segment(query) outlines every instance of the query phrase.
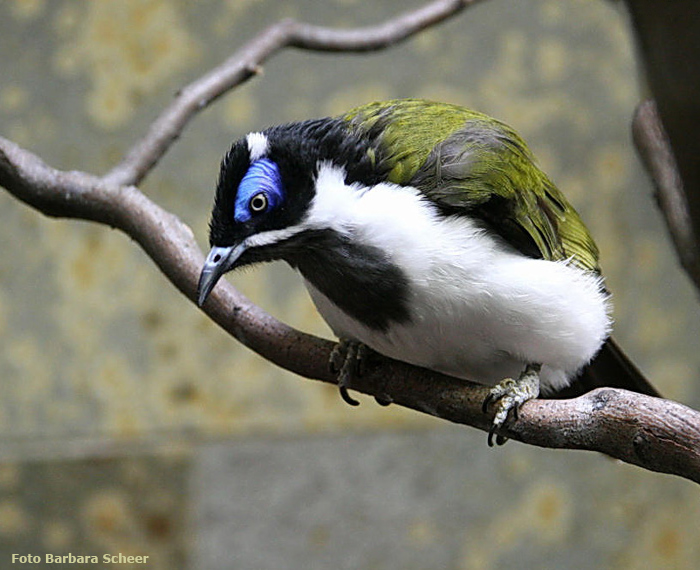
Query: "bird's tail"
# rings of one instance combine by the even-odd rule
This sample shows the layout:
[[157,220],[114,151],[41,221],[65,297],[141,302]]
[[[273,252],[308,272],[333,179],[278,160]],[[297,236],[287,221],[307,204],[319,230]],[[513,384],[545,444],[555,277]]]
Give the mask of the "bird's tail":
[[608,339],[595,357],[582,371],[577,379],[568,387],[558,392],[554,398],[572,398],[599,387],[609,387],[625,389],[652,396],[661,397],[660,393],[648,381],[612,338]]

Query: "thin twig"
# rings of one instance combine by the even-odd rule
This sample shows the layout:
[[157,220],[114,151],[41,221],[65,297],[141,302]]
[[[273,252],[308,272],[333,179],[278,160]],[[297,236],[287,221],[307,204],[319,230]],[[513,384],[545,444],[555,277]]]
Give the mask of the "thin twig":
[[[653,96],[658,116],[665,132],[664,139],[673,152],[675,167],[682,182],[682,192],[695,237],[700,237],[700,138],[697,132],[697,126],[700,122],[700,31],[700,4],[695,0],[676,0],[669,2],[660,2],[653,0],[625,0],[630,17],[631,31],[635,38],[638,49],[640,71],[644,77],[645,86]],[[696,240],[695,251],[700,249]],[[695,273],[692,279],[698,284]]]
[[634,114],[632,126],[635,145],[650,176],[655,184],[657,203],[664,217],[682,266],[700,291],[700,255],[690,212],[679,171],[667,136],[653,100],[648,100],[639,104]]
[[220,65],[179,91],[174,100],[152,124],[146,135],[127,152],[125,159],[104,176],[109,183],[121,185],[138,185],[180,135],[189,120],[197,113],[221,95],[259,73],[262,64],[273,55],[285,47],[293,47],[306,50],[332,52],[361,52],[381,50],[398,43],[457,14],[469,6],[476,4],[482,0],[437,0],[376,26],[342,30],[316,26],[289,19],[283,20],[269,27],[246,44]]

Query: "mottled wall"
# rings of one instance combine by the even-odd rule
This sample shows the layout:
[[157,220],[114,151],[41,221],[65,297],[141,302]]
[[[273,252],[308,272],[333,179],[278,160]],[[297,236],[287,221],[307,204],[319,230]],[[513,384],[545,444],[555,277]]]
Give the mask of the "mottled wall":
[[[484,433],[454,428],[407,410],[381,408],[366,398],[358,410],[341,404],[334,389],[281,372],[228,338],[175,291],[131,240],[107,228],[72,221],[48,220],[0,192],[0,314],[2,399],[0,422],[0,567],[17,547],[29,552],[131,549],[153,554],[152,567],[176,568],[191,550],[194,567],[205,567],[236,533],[236,517],[259,516],[256,538],[266,545],[283,533],[277,525],[301,511],[298,502],[272,499],[266,511],[229,494],[232,504],[250,505],[248,511],[224,510],[215,529],[206,490],[236,479],[269,480],[213,458],[248,448],[250,457],[276,457],[282,441],[304,459],[288,477],[272,478],[264,496],[295,496],[293,481],[306,479],[325,465],[341,479],[350,469],[341,461],[347,433],[359,467],[341,488],[318,486],[315,499],[326,516],[321,532],[309,513],[308,528],[326,538],[323,559],[302,549],[298,564],[310,566],[314,560],[346,568],[341,528],[349,516],[343,489],[368,489],[430,467],[435,477],[424,501],[430,515],[417,516],[405,533],[384,535],[384,558],[361,559],[358,566],[414,568],[386,554],[422,543],[443,553],[449,567],[495,567],[525,545],[533,566],[564,567],[549,557],[553,550],[606,567],[692,567],[700,562],[697,541],[699,501],[693,485],[611,462],[595,455],[548,452],[511,444],[496,452],[486,449]],[[142,187],[147,194],[191,225],[203,246],[219,158],[233,139],[273,123],[335,113],[377,98],[422,96],[471,106],[513,124],[531,144],[546,170],[578,207],[600,245],[604,270],[615,299],[616,337],[667,396],[698,406],[698,305],[670,247],[644,175],[630,145],[629,120],[640,90],[626,19],[609,3],[587,0],[493,0],[391,51],[363,56],[283,52],[266,65],[263,73],[201,114]],[[320,0],[138,0],[5,0],[0,13],[0,133],[37,153],[54,166],[100,173],[109,169],[181,86],[225,58],[266,25],[286,15],[321,24],[345,26],[375,22],[419,2]],[[229,277],[257,302],[285,321],[310,332],[329,336],[293,273],[274,264]],[[390,503],[410,508],[422,489],[419,481]],[[461,506],[461,516],[436,526],[450,500]],[[444,490],[471,479],[477,483],[445,501]],[[103,505],[102,535],[91,534],[98,507]],[[269,567],[275,548],[266,564],[241,558],[235,567]],[[381,516],[369,508],[359,514],[381,526]],[[474,460],[453,462],[448,455],[464,453]],[[381,453],[364,455],[361,450],[379,446]],[[507,534],[502,528],[507,520],[518,521]],[[195,529],[185,533],[186,511]],[[229,442],[221,447],[208,444],[213,438]],[[494,540],[494,553],[482,541]]]

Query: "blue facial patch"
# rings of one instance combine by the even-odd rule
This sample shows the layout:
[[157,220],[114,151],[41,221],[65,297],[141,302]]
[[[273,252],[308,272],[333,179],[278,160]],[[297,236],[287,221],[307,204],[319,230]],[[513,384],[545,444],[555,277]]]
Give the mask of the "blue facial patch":
[[276,163],[266,158],[262,158],[252,163],[239,185],[235,203],[234,216],[235,221],[241,223],[248,221],[256,214],[265,213],[251,211],[251,199],[259,193],[263,193],[266,199],[267,207],[265,211],[271,211],[284,201],[284,193],[279,168]]

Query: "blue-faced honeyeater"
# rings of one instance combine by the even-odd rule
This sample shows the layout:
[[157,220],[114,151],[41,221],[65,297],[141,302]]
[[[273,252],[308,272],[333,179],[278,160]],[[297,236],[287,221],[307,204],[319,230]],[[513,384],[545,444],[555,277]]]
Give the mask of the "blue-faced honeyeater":
[[252,133],[233,144],[222,162],[210,227],[210,251],[201,274],[198,296],[201,305],[224,272],[253,263],[283,259],[301,274],[318,311],[341,341],[333,359],[340,373],[339,382],[345,399],[354,364],[367,347],[380,354],[457,377],[493,385],[486,403],[496,406],[491,437],[523,402],[541,395],[573,395],[601,385],[622,387],[649,394],[657,393],[611,339],[610,297],[601,277],[597,247],[576,211],[537,164],[522,138],[503,122],[459,106],[416,99],[369,103],[337,117],[295,122]]

